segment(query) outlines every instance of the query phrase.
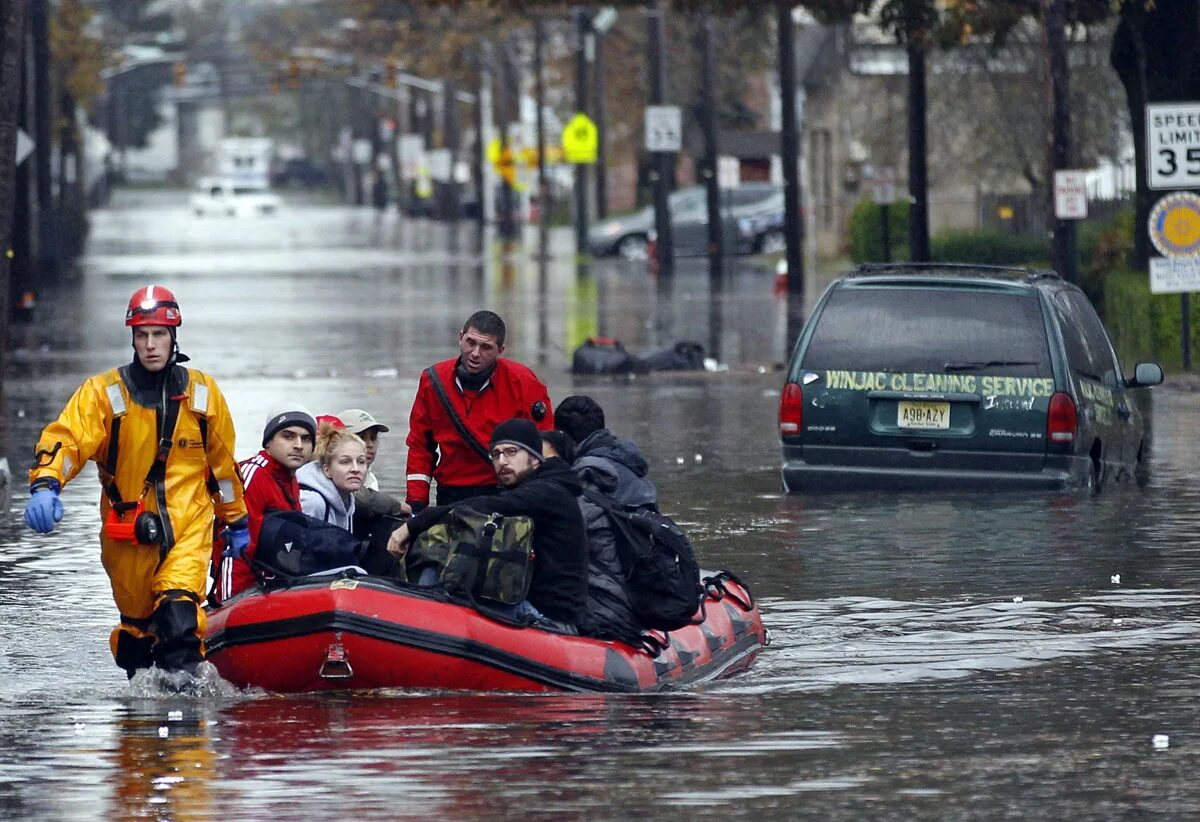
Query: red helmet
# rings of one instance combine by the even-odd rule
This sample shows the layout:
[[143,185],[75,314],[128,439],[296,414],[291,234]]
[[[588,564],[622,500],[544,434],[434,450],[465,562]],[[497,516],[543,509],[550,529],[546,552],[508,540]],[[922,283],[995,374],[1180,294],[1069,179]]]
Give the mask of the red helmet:
[[148,325],[178,327],[182,321],[178,304],[172,292],[163,286],[150,285],[138,290],[131,296],[126,313],[126,326],[137,326]]

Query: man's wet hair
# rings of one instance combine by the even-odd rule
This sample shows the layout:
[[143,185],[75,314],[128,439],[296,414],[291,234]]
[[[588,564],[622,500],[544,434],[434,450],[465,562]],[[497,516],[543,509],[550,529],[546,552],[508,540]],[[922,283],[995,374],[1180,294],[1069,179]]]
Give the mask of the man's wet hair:
[[541,438],[544,443],[549,443],[561,458],[569,464],[573,463],[575,458],[576,448],[575,443],[570,436],[560,429],[541,431]]
[[498,346],[504,346],[506,337],[506,325],[500,316],[489,310],[481,310],[472,314],[463,325],[462,332],[466,333],[471,327],[482,333],[496,337]]
[[554,424],[576,443],[581,443],[591,434],[606,427],[604,412],[600,405],[591,397],[584,395],[573,395],[563,399],[554,411]]

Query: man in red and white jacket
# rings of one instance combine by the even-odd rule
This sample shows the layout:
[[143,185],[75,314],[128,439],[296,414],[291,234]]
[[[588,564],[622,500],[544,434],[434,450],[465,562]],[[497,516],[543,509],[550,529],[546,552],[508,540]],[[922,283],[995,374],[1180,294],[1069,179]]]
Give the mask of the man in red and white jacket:
[[256,578],[251,567],[257,548],[264,515],[274,511],[301,511],[296,470],[312,459],[316,426],[315,418],[301,406],[292,406],[291,410],[276,411],[267,418],[263,436],[263,450],[239,464],[249,522],[250,545],[237,555],[219,545],[214,549],[213,563],[215,580],[213,599],[219,604],[255,584]]
[[494,427],[511,418],[529,419],[541,430],[553,430],[553,415],[546,387],[528,367],[500,356],[505,349],[506,327],[501,317],[486,309],[469,316],[459,335],[460,356],[431,365],[451,407],[477,446],[464,437],[436,391],[427,369],[422,373],[410,416],[410,428],[407,440],[406,500],[417,513],[429,504],[431,482],[437,482],[437,505],[448,505],[476,495],[491,493],[497,488],[496,474],[485,452]]

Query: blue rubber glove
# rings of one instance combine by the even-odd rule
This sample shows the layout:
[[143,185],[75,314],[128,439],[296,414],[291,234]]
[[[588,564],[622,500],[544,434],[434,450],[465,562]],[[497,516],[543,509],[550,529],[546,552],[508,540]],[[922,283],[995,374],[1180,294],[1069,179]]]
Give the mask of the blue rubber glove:
[[244,559],[244,553],[250,542],[250,536],[248,527],[236,528],[238,529],[231,528],[226,530],[226,537],[227,547],[222,553],[222,558],[227,558]]
[[24,519],[32,529],[41,534],[47,534],[51,532],[57,522],[61,521],[64,511],[57,489],[50,487],[39,487],[32,495],[24,511]]

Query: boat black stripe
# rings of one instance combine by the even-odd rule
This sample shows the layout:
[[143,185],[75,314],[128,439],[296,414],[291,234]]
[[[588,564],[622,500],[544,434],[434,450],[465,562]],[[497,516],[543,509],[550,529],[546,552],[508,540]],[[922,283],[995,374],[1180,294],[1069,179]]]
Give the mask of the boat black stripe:
[[[643,691],[636,686],[561,670],[477,641],[416,629],[379,619],[335,611],[327,611],[288,619],[227,628],[216,632],[205,642],[209,655],[234,646],[274,641],[328,631],[347,631],[365,637],[404,644],[422,650],[452,656],[487,665],[552,687],[570,691],[637,693]],[[660,690],[715,678],[760,646],[756,634],[746,634],[700,669],[684,666],[682,676],[676,679],[659,680],[649,691]]]

